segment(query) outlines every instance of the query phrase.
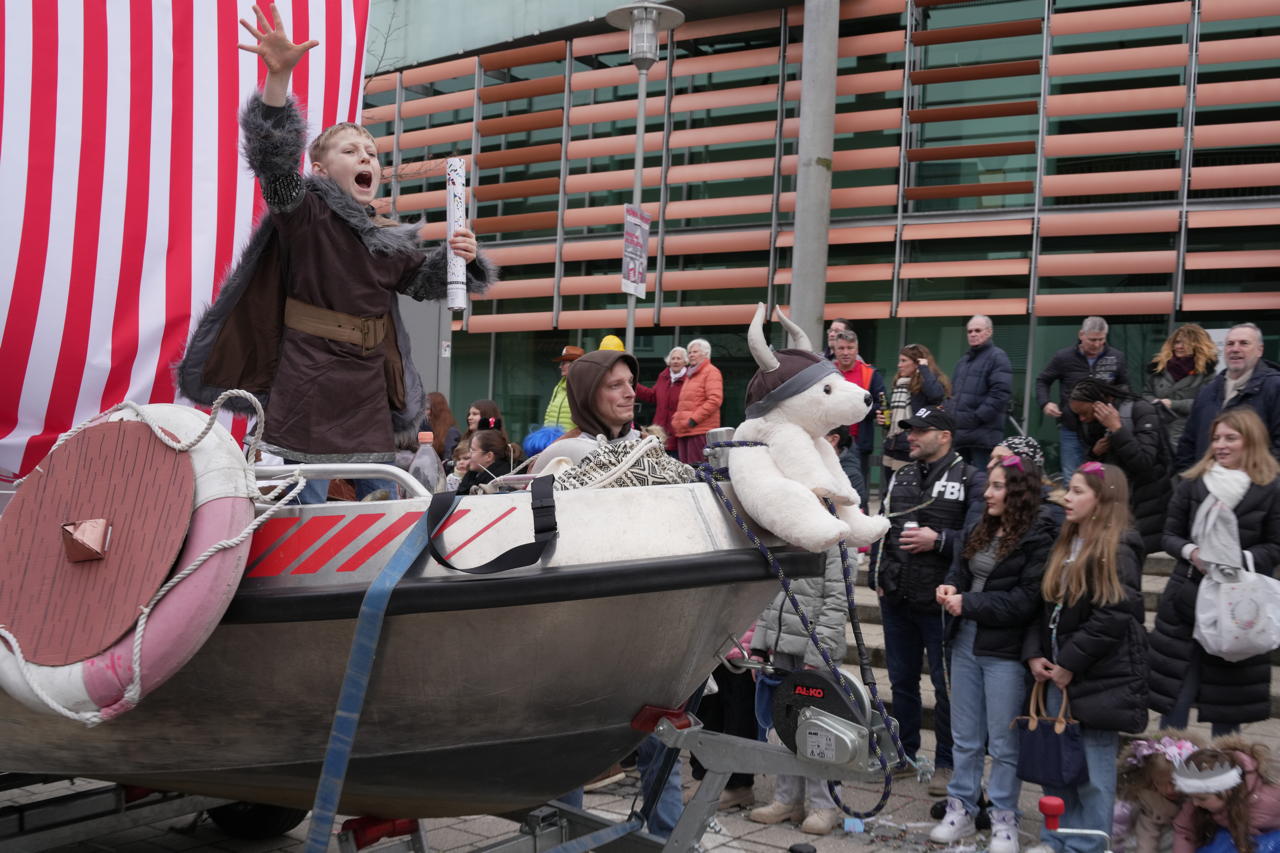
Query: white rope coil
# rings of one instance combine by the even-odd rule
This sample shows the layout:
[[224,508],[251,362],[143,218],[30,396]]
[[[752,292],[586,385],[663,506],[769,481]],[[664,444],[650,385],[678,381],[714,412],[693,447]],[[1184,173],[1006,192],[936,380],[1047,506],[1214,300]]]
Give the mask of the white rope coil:
[[[122,701],[133,707],[140,701],[142,673],[141,661],[143,640],[150,613],[170,591],[199,568],[210,558],[221,551],[239,546],[262,525],[301,492],[308,480],[299,472],[295,472],[262,499],[269,503],[275,501],[289,488],[288,494],[256,518],[235,537],[215,543],[162,585],[145,605],[140,606],[140,614],[135,623],[131,657],[132,671],[131,680],[124,693]],[[124,401],[103,413],[87,419],[60,437],[51,452],[95,422],[121,410],[129,410],[167,446],[178,452],[187,452],[197,445],[210,433],[217,421],[217,414],[228,397],[239,397],[251,401],[257,413],[255,431],[246,453],[251,458],[255,455],[263,433],[264,419],[260,403],[251,393],[234,388],[225,392],[214,402],[203,428],[196,436],[185,442],[173,441],[147,414],[144,408],[130,401]],[[18,670],[29,689],[49,708],[60,715],[92,727],[105,721],[101,711],[78,711],[65,707],[45,691],[31,673],[32,665],[25,659],[18,639],[4,626],[0,624],[0,636],[8,645],[18,665]]]

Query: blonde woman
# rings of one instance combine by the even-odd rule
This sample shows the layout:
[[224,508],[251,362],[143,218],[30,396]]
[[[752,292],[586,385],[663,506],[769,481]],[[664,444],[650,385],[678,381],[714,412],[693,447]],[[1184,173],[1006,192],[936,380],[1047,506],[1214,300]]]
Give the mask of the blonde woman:
[[1165,714],[1164,726],[1186,728],[1192,706],[1198,708],[1199,721],[1211,723],[1214,737],[1236,730],[1241,723],[1269,719],[1271,667],[1266,654],[1233,663],[1207,653],[1193,637],[1196,598],[1206,565],[1199,548],[1211,538],[1221,542],[1208,511],[1216,500],[1228,507],[1234,517],[1241,562],[1247,551],[1257,572],[1272,576],[1280,562],[1280,466],[1270,452],[1270,439],[1260,417],[1248,406],[1236,406],[1222,411],[1210,425],[1211,446],[1197,464],[1184,473],[1170,504],[1164,527],[1163,548],[1178,560],[1160,598],[1151,643],[1150,691],[1152,708]]
[[1197,324],[1185,324],[1176,329],[1166,340],[1147,367],[1145,379],[1144,399],[1161,407],[1164,413],[1171,445],[1176,447],[1189,415],[1194,399],[1200,388],[1213,378],[1217,362],[1217,349],[1207,332]]
[[[1048,560],[1041,588],[1043,603],[1038,621],[1029,632],[1022,652],[1036,681],[1045,683],[1048,712],[1055,715],[1067,694],[1070,713],[1080,724],[1088,776],[1085,782],[1066,788],[1044,786],[1044,793],[1062,798],[1066,806],[1062,826],[1111,831],[1120,732],[1142,732],[1147,724],[1146,647],[1140,584],[1143,549],[1141,540],[1131,528],[1127,480],[1120,468],[1090,460],[1079,467],[1072,476],[1064,499],[1066,519]],[[1095,838],[1056,835],[1045,831],[1028,853],[1093,853],[1104,849]]]

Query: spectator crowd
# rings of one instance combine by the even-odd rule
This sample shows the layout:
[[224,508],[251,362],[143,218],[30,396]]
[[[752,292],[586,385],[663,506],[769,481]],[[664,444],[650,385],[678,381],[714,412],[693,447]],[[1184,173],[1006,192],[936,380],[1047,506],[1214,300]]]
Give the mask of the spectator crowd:
[[[1110,831],[1117,797],[1143,828],[1188,851],[1215,831],[1239,832],[1239,811],[1224,811],[1233,788],[1223,782],[1215,801],[1201,802],[1171,781],[1143,789],[1123,760],[1155,710],[1166,741],[1184,743],[1191,712],[1211,725],[1215,743],[1256,785],[1271,784],[1255,747],[1237,738],[1241,725],[1270,717],[1270,663],[1266,654],[1231,662],[1208,652],[1194,636],[1196,595],[1228,536],[1242,564],[1270,576],[1280,560],[1280,366],[1263,358],[1263,334],[1250,322],[1228,331],[1221,360],[1208,332],[1193,323],[1177,328],[1141,369],[1142,383],[1131,383],[1128,355],[1109,343],[1106,319],[1087,317],[1073,345],[1055,352],[1035,378],[1036,405],[1056,422],[1060,463],[1051,474],[1037,440],[1007,432],[1014,371],[990,318],[978,315],[966,323],[967,348],[948,374],[923,344],[902,346],[891,376],[862,359],[852,322],[835,319],[828,328],[826,355],[844,378],[868,390],[876,403],[864,419],[829,436],[865,505],[878,435],[879,511],[890,517],[890,531],[867,555],[866,581],[879,602],[892,705],[911,773],[923,759],[923,672],[932,684],[935,744],[929,793],[941,798],[931,840],[950,844],[975,836],[980,816],[987,820],[991,853],[1018,852],[1018,741],[1010,725],[1035,695],[1050,716],[1066,703],[1080,726],[1086,781],[1044,790],[1064,798],[1064,826]],[[639,382],[639,362],[611,335],[596,352],[565,345],[544,422],[523,448],[509,440],[495,402],[477,399],[458,425],[441,395],[429,394],[418,450],[454,463],[446,486],[467,495],[555,442],[554,456],[580,459],[600,441],[636,439],[635,405],[652,405],[652,427],[668,453],[687,465],[703,461],[708,433],[720,426],[725,382],[705,338],[672,348],[651,386]],[[750,774],[734,774],[721,798],[721,808],[748,807],[750,820],[770,824],[793,820],[814,836],[831,833],[841,813],[822,782],[798,777],[779,778],[771,803],[756,804]],[[781,670],[822,664],[781,594],[742,640],[760,664]],[[752,738],[765,735],[755,710],[769,681],[722,664],[713,675],[721,689],[701,712],[708,727]],[[838,553],[832,552],[825,576],[795,584],[828,655],[842,659],[847,615]],[[1163,550],[1176,560],[1149,632],[1145,623],[1140,577],[1146,555]],[[661,781],[649,831],[666,836],[680,814],[678,772]],[[1102,850],[1094,841],[1045,834],[1031,852]],[[650,739],[638,751],[644,778],[659,773],[661,747]],[[1201,754],[1188,747],[1177,767]]]

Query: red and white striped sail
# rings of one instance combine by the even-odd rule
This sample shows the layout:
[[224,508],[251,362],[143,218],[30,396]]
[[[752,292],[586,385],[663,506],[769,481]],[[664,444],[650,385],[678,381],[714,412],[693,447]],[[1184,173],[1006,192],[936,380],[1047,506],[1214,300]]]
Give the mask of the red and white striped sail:
[[[250,0],[6,0],[0,7],[2,117],[0,134],[0,284],[0,318],[0,472],[27,473],[60,434],[83,418],[121,401],[166,402],[176,399],[171,367],[180,356],[191,327],[248,237],[261,200],[239,154],[237,111],[263,74],[257,57],[236,47],[249,37],[238,24],[239,17],[253,18]],[[277,6],[295,42],[313,38],[321,42],[294,72],[293,89],[307,107],[312,134],[339,120],[358,121],[369,0],[279,0]]]

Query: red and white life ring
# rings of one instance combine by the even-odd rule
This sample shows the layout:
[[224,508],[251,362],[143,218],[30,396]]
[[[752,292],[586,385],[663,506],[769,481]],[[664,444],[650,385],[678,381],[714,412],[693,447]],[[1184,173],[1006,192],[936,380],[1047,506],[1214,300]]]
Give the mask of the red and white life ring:
[[[0,518],[0,623],[22,654],[0,641],[0,688],[31,709],[70,716],[92,725],[123,713],[185,665],[210,636],[231,601],[245,568],[251,536],[208,557],[196,570],[172,587],[150,610],[140,646],[141,677],[134,685],[133,651],[139,602],[146,604],[171,574],[187,567],[213,545],[242,535],[254,520],[255,476],[234,438],[218,424],[186,453],[166,447],[144,420],[185,445],[204,430],[210,416],[185,406],[160,404],[120,410],[100,418],[49,453],[26,480]],[[78,521],[65,515],[102,518],[111,525],[104,556],[79,563],[67,554],[61,523]],[[46,575],[64,591],[53,595],[37,590],[32,575]],[[95,613],[106,592],[115,613]],[[83,628],[85,612],[103,626]],[[138,587],[131,592],[118,589],[121,582]],[[45,607],[44,616],[30,610]]]

